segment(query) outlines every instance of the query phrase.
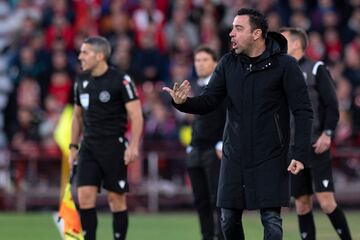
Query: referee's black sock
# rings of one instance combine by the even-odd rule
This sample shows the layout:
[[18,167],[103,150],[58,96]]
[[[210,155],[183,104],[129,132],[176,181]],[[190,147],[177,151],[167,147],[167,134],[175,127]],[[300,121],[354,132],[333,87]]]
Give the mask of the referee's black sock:
[[95,240],[96,238],[97,219],[96,208],[91,208],[89,209],[79,209],[81,221],[82,228],[85,240]]
[[126,210],[118,212],[113,212],[113,228],[114,240],[125,240],[126,238],[127,231],[128,227],[128,211]]
[[336,207],[336,208],[332,213],[328,214],[327,214],[332,224],[340,238],[340,239],[345,240],[352,240],[349,228],[344,214],[342,210],[338,207]]
[[298,215],[299,227],[300,231],[301,239],[308,240],[315,240],[316,238],[315,239],[316,232],[314,220],[312,211],[309,212],[309,213],[302,215]]

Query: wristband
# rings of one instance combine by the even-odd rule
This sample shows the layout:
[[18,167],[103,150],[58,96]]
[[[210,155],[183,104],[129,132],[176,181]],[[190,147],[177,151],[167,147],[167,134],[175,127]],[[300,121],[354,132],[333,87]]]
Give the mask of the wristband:
[[328,136],[328,137],[332,137],[333,133],[334,132],[330,129],[326,129],[322,132],[326,133],[324,134]]
[[70,143],[69,145],[69,149],[74,148],[77,150],[79,149],[79,144]]

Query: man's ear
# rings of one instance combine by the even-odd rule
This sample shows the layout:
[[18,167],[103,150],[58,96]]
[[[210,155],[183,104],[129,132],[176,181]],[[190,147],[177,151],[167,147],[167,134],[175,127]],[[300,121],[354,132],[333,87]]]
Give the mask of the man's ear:
[[96,55],[96,59],[99,61],[105,59],[105,57],[103,53],[101,52],[97,52]]
[[295,48],[297,48],[298,50],[298,48],[302,49],[301,41],[298,39],[297,38],[294,42]]
[[253,32],[253,36],[254,40],[255,40],[259,39],[262,35],[262,30],[260,29],[255,29]]

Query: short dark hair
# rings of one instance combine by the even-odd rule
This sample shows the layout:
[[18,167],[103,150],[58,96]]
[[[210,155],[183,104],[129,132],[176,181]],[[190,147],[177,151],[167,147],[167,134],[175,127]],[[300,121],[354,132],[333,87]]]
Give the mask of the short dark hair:
[[106,38],[99,36],[92,36],[94,37],[89,37],[85,39],[83,43],[86,44],[88,44],[92,46],[96,49],[96,51],[100,52],[104,54],[105,59],[107,59],[110,57],[111,53],[111,47],[109,42]]
[[245,15],[249,16],[250,26],[251,24],[252,30],[259,29],[261,29],[263,38],[266,38],[268,30],[268,24],[267,19],[266,19],[264,14],[263,14],[259,11],[255,9],[249,8],[242,8],[237,12],[237,16]]
[[214,61],[217,61],[218,57],[216,52],[211,48],[205,45],[201,45],[195,49],[194,52],[194,56],[199,53],[201,52],[205,52],[211,56]]
[[295,37],[299,39],[301,43],[301,46],[303,50],[307,50],[306,49],[308,45],[308,37],[304,29],[295,27],[284,27],[279,29],[280,33],[287,32],[293,37]]

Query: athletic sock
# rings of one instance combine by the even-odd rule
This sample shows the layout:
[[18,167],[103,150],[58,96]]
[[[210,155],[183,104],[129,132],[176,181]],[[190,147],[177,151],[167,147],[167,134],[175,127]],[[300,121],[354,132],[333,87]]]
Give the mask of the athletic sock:
[[81,209],[79,210],[80,214],[81,222],[84,238],[86,240],[95,240],[96,238],[97,219],[96,208],[91,208],[89,209]]
[[332,224],[340,238],[340,239],[345,240],[350,240],[352,239],[351,236],[346,219],[346,218],[342,210],[338,207],[335,207],[337,208],[332,212],[333,213],[327,214]]
[[311,210],[309,213],[302,215],[298,215],[299,227],[300,231],[301,239],[308,240],[315,240],[316,231],[315,226],[313,215]]
[[126,209],[125,211],[117,212],[113,212],[113,228],[114,240],[125,240],[128,228],[128,212]]

